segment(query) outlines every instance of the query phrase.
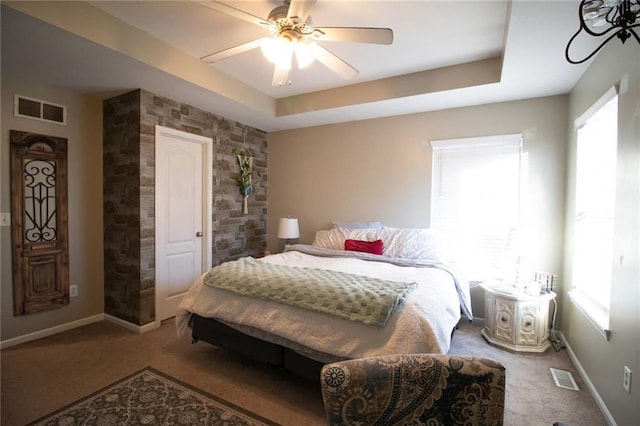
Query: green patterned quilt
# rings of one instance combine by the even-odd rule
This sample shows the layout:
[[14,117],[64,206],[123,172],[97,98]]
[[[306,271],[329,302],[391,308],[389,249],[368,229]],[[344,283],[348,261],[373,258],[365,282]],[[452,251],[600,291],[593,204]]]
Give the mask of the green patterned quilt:
[[408,294],[418,285],[414,283],[391,281],[324,269],[283,266],[268,263],[249,257],[233,261],[226,262],[211,269],[204,278],[204,284],[236,293],[334,315],[346,319],[371,324],[385,325],[394,309],[402,303]]

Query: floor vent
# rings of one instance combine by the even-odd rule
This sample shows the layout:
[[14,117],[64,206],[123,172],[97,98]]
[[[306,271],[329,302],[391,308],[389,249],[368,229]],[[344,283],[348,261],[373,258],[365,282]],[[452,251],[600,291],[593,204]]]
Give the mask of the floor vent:
[[578,391],[580,391],[572,375],[569,371],[552,368],[550,368],[551,373],[554,381],[557,387]]
[[59,124],[66,125],[67,113],[66,106],[59,105],[36,99],[26,97],[21,95],[15,94],[14,97],[14,115],[18,117],[30,118]]

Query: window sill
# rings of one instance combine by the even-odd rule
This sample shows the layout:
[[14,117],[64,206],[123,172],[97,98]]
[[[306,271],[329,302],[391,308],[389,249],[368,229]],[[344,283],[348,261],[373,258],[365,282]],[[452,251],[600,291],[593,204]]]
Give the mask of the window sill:
[[610,335],[609,322],[609,312],[604,310],[580,292],[574,290],[569,292],[570,299],[577,308],[606,340],[609,340]]

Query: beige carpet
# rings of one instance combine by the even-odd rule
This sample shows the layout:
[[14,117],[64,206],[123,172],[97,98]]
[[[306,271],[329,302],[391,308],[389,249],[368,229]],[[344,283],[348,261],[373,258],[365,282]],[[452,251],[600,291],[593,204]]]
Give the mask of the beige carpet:
[[[137,335],[109,322],[101,322],[3,350],[1,354],[1,424],[9,426],[26,424],[88,395],[147,366],[151,367],[277,423],[296,426],[325,424],[319,386],[297,378],[282,370],[246,361],[206,343],[191,344],[189,338],[177,339],[174,324],[171,320],[163,323],[160,329]],[[564,421],[576,426],[606,424],[564,351],[556,353],[551,348],[543,356],[514,354],[492,347],[483,340],[478,326],[462,325],[453,338],[452,353],[488,356],[503,363],[507,368],[506,425],[551,425],[556,421]],[[582,391],[578,392],[555,388],[548,367],[571,370]]]
[[[450,353],[484,356],[501,362],[506,367],[505,425],[530,426],[552,425],[556,422],[565,422],[572,426],[595,426],[608,425],[564,349],[557,352],[551,347],[543,355],[531,354],[513,353],[489,345],[480,335],[481,328],[479,324],[471,326],[467,323],[462,323],[454,335]],[[560,388],[555,385],[550,371],[550,367],[570,371],[580,389],[576,391]]]

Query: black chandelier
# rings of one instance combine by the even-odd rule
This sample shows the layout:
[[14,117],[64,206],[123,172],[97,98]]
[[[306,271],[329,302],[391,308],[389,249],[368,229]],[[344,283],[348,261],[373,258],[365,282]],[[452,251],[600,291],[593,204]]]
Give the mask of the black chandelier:
[[[640,26],[640,0],[581,0],[578,12],[580,27],[578,31],[572,36],[567,45],[565,52],[566,60],[573,64],[579,64],[588,60],[592,57],[609,41],[616,36],[623,43],[632,36],[640,43],[640,38],[636,32],[635,28]],[[582,30],[591,35],[596,37],[607,36],[601,44],[590,54],[583,59],[575,61],[570,58],[569,54],[569,50],[572,43]]]

